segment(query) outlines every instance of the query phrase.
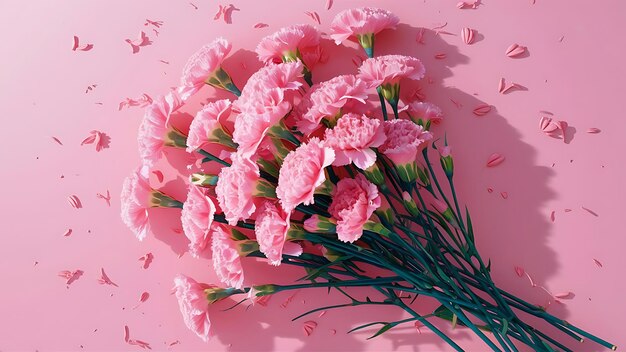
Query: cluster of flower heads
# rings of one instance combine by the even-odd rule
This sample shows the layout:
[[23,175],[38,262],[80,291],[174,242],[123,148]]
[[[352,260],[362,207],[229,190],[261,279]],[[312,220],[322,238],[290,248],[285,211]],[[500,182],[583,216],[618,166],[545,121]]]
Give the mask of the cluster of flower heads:
[[[221,65],[231,52],[231,43],[220,37],[193,54],[184,69],[179,88],[155,99],[146,110],[138,135],[142,166],[125,180],[122,196],[122,219],[141,241],[150,231],[148,209],[152,207],[182,208],[181,220],[191,255],[198,257],[210,251],[217,276],[227,288],[201,284],[181,274],[175,279],[176,294],[187,326],[206,341],[209,336],[208,304],[227,296],[227,290],[243,289],[244,275],[240,258],[252,252],[261,252],[271,265],[280,265],[284,255],[297,256],[307,250],[320,250],[307,247],[304,235],[314,233],[333,233],[342,242],[357,242],[368,223],[375,222],[373,215],[380,208],[390,205],[380,196],[386,180],[381,168],[392,166],[404,182],[416,182],[419,173],[418,152],[432,136],[429,123],[441,120],[441,111],[434,105],[418,101],[401,102],[399,91],[403,80],[420,80],[426,71],[418,58],[396,55],[374,57],[374,37],[381,31],[395,28],[399,18],[384,9],[362,8],[343,11],[332,21],[330,37],[337,43],[356,38],[370,58],[364,61],[357,75],[342,75],[313,85],[314,66],[322,60],[321,33],[311,25],[296,25],[284,28],[261,40],[256,49],[257,57],[267,65],[251,76],[241,91]],[[214,175],[191,171],[187,199],[181,202],[151,187],[148,180],[149,171],[162,157],[165,148],[178,148],[221,167]],[[237,98],[210,102],[197,112],[186,133],[173,126],[171,116],[184,106],[186,101],[206,85],[227,90]],[[380,98],[392,107],[394,115],[380,117],[371,112]]]

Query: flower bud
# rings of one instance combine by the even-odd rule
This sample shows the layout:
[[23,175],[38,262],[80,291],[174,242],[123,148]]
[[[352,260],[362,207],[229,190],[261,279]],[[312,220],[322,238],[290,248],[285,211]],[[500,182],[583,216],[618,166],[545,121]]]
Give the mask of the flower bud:
[[453,159],[451,153],[451,147],[446,145],[447,146],[444,146],[441,152],[441,156],[440,159],[441,165],[448,178],[452,177],[454,172],[454,168]]
[[405,207],[410,214],[414,216],[418,216],[420,212],[414,200],[413,200],[408,192],[404,191],[402,194],[403,203]]
[[223,288],[214,286],[204,290],[204,294],[205,294],[209,304],[212,304],[216,302],[229,297],[234,294],[242,292],[240,290],[233,288]]
[[387,197],[381,197],[381,205],[377,210],[376,208],[375,213],[379,218],[383,219],[381,221],[385,222],[389,224],[393,224],[395,221],[395,212],[394,212],[386,198]]
[[304,221],[304,229],[309,232],[314,233],[335,233],[336,229],[336,225],[333,220],[323,216],[315,214],[308,219]]
[[385,184],[385,179],[383,174],[377,164],[374,164],[367,169],[363,171],[365,175],[368,180],[378,186]]
[[218,176],[216,175],[204,174],[198,173],[194,173],[190,176],[190,180],[192,184],[203,187],[214,186],[216,185],[218,180]]

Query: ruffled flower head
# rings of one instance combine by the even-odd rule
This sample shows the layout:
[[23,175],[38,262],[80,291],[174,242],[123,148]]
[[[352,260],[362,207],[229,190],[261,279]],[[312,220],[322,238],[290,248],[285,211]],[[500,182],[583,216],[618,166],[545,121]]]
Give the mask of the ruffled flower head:
[[239,145],[238,150],[242,155],[248,158],[253,155],[268,134],[281,137],[285,130],[282,120],[293,107],[293,94],[303,85],[299,79],[302,75],[302,64],[300,61],[266,66],[253,75],[243,89],[241,97],[234,103],[234,107],[240,112],[235,121],[235,129],[233,133],[233,141]]
[[212,246],[214,270],[221,282],[231,287],[239,289],[243,286],[244,275],[237,244],[223,228],[221,225],[214,225],[212,233]]
[[368,87],[365,82],[353,75],[341,75],[316,85],[311,88],[311,89],[296,108],[296,124],[299,130],[306,134],[310,134],[318,128],[324,118],[333,123],[340,116],[341,112],[352,105],[357,102],[364,104],[368,96],[367,91]]
[[229,75],[222,69],[221,65],[225,58],[230,52],[232,47],[230,43],[223,38],[217,38],[212,42],[204,46],[191,56],[184,68],[179,89],[178,90],[183,100],[186,100],[202,88],[203,85],[207,84],[230,91],[239,96],[239,91],[232,81]]
[[335,42],[338,45],[349,38],[353,36],[357,38],[369,57],[373,57],[374,39],[374,35],[386,29],[395,29],[399,22],[399,18],[390,12],[379,8],[363,7],[365,8],[350,9],[343,11],[336,15],[331,24],[331,32],[330,36]]
[[175,292],[184,321],[186,326],[204,341],[208,342],[211,335],[211,323],[209,317],[209,302],[206,297],[205,290],[214,288],[215,286],[196,282],[196,281],[184,275],[178,275],[174,280]]
[[259,244],[259,249],[268,259],[272,265],[281,265],[283,249],[286,245],[287,233],[289,229],[289,214],[285,214],[281,211],[270,201],[266,201],[260,206],[255,223],[255,233],[257,241]]
[[385,121],[383,125],[386,137],[386,141],[380,146],[379,151],[389,158],[394,164],[401,178],[406,182],[413,182],[416,178],[416,162],[418,150],[422,144],[432,138],[432,134],[413,122],[408,120],[395,119],[390,121]]
[[333,148],[336,158],[332,165],[339,166],[347,165],[353,163],[360,169],[365,170],[374,164],[376,160],[376,153],[372,148],[377,148],[385,142],[386,136],[379,120],[366,117],[368,116],[349,113],[340,118],[334,128],[326,130],[324,142],[326,146]]
[[381,199],[377,187],[366,179],[362,174],[358,174],[355,179],[345,178],[339,181],[332,195],[332,202],[328,210],[337,223],[336,229],[339,240],[346,242],[353,242],[359,239],[363,232],[363,226],[381,204]]
[[443,118],[443,114],[440,108],[433,104],[427,102],[413,101],[406,106],[406,109],[412,121],[418,124],[423,126],[427,129],[429,128],[431,123],[438,124]]
[[219,174],[216,189],[217,199],[227,221],[232,225],[236,225],[237,221],[249,219],[255,210],[254,197],[257,184],[260,177],[260,172],[257,164],[243,157],[237,153],[232,154],[232,163],[230,167],[224,167]]
[[216,143],[227,146],[232,148],[236,147],[232,141],[230,133],[224,128],[223,124],[229,117],[231,110],[231,101],[224,99],[206,104],[196,115],[191,124],[189,130],[189,134],[187,138],[187,151],[192,152],[202,147],[207,143]]
[[138,133],[138,148],[143,164],[151,167],[159,161],[162,156],[163,148],[167,146],[171,147],[186,148],[186,136],[181,132],[169,124],[170,115],[183,105],[175,92],[171,92],[167,95],[157,97],[152,104],[147,107]]
[[320,39],[320,33],[316,28],[310,25],[301,24],[285,27],[274,33],[262,39],[256,48],[256,52],[260,60],[266,63],[276,63],[302,60],[302,53],[313,50],[319,45]]
[[187,197],[182,209],[181,218],[182,225],[185,236],[190,240],[189,248],[190,252],[193,257],[198,257],[201,252],[204,251],[209,241],[209,232],[216,209],[212,200],[207,196],[202,188],[192,184],[189,189]]
[[299,204],[309,205],[314,202],[314,195],[316,188],[323,184],[325,180],[325,176],[324,169],[333,163],[335,156],[333,149],[325,146],[319,139],[314,137],[294,150],[289,153],[285,158],[279,172],[278,185],[276,189],[276,193],[280,201],[282,208],[288,213],[295,209]]

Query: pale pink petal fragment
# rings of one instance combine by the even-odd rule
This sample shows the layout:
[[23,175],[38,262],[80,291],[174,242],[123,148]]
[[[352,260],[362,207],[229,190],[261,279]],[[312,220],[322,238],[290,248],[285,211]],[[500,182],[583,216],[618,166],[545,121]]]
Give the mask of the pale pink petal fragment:
[[177,340],[172,342],[168,345],[170,347],[181,343],[179,342],[181,341]]
[[146,23],[145,21],[144,26],[152,25],[157,28],[159,28],[163,25],[163,21],[152,21],[148,19],[146,19]]
[[555,222],[555,211],[552,211],[550,215],[550,218],[552,222]]
[[140,302],[142,303],[146,301],[149,297],[150,296],[148,292],[143,292],[140,297]]
[[93,48],[93,44],[88,44],[81,46],[80,45],[78,36],[73,35],[73,43],[72,50],[74,51],[79,50],[84,51],[88,51],[92,49]]
[[598,260],[594,258],[593,259],[594,263],[599,267],[602,268],[603,266],[603,264]]
[[310,336],[315,328],[316,328],[318,324],[314,321],[307,321],[303,323],[303,329],[304,333],[306,336]]
[[66,230],[63,235],[65,237],[67,237],[71,235],[73,230],[70,228]]
[[146,34],[142,31],[140,31],[140,32],[137,39],[133,40],[129,39],[125,39],[125,43],[126,42],[131,46],[133,54],[138,53],[141,47],[149,45],[153,44],[152,43],[152,42]]
[[73,208],[78,209],[82,208],[82,204],[79,198],[75,195],[72,195],[67,198],[67,199],[69,203]]
[[219,18],[223,15],[224,9],[223,5],[219,5],[218,4],[219,8],[216,14],[215,14],[213,19],[215,20],[219,20]]
[[108,189],[105,197],[102,193],[97,193],[96,196],[97,198],[105,200],[108,206],[110,207],[111,205],[110,201],[111,199],[110,193]]
[[595,212],[590,209],[583,206],[581,206],[581,210],[582,209],[586,211],[592,215],[596,217],[600,216]]
[[198,6],[197,6],[193,3],[190,2],[189,4],[193,7],[194,7],[195,10],[198,10]]
[[472,29],[467,27],[462,29],[461,34],[462,39],[465,44],[469,45],[473,44],[475,38],[475,31]]
[[505,159],[506,158],[498,153],[494,153],[489,156],[489,157],[486,164],[487,167],[494,167],[502,163]]
[[498,92],[501,93],[504,91],[505,87],[505,82],[504,78],[500,78],[498,86]]
[[127,342],[128,342],[130,338],[129,328],[126,324],[124,327],[124,341]]
[[282,303],[281,302],[281,307],[284,308],[286,308],[292,301],[296,295],[299,291],[300,290],[297,290]]
[[601,130],[597,128],[590,128],[585,132],[592,134],[596,134],[601,132]]
[[119,107],[118,110],[122,110],[122,108],[127,107],[138,107],[142,108],[152,104],[153,100],[150,96],[144,93],[140,98],[135,99],[129,98],[125,98],[125,100],[119,103]]
[[318,13],[313,11],[313,12],[306,11],[305,14],[318,24],[318,25],[321,24],[321,20],[319,15]]
[[418,28],[416,36],[416,42],[419,44],[424,44],[424,37],[425,29],[421,27],[419,28]]
[[444,59],[448,56],[444,53],[439,53],[434,56],[436,60],[437,59]]
[[531,276],[527,273],[526,274],[526,275],[532,287],[537,287],[537,285],[533,280]]
[[101,268],[101,278],[98,279],[98,283],[102,285],[107,284],[107,285],[111,285],[116,287],[120,287],[118,285],[113,282],[112,281],[105,272],[103,268]]
[[142,266],[144,269],[148,269],[154,258],[154,255],[150,252],[145,255],[139,258],[138,260],[143,262]]
[[525,271],[522,267],[516,266],[514,268],[515,272],[518,277],[522,277],[525,273]]
[[62,145],[63,145],[61,141],[56,137],[53,136],[51,137],[57,144]]
[[491,105],[485,104],[480,104],[480,105],[476,107],[473,111],[473,113],[477,116],[483,116],[490,112],[492,108]]
[[570,212],[573,210],[571,209],[568,208],[564,209],[564,212]]
[[109,147],[109,143],[110,139],[106,133],[96,130],[91,130],[89,136],[84,139],[81,143],[81,146],[87,144],[94,144],[97,152],[101,151],[101,150]]
[[233,11],[240,11],[240,9],[235,7],[233,4],[230,4],[225,7],[224,6],[223,15],[224,21],[228,24],[232,24],[232,15]]
[[552,296],[559,299],[571,299],[573,295],[573,293],[568,291],[569,292],[564,292],[556,293]]
[[439,24],[431,28],[433,30],[437,30],[442,29],[447,26],[448,23],[446,22],[442,24]]
[[333,0],[326,0],[326,4],[325,8],[328,10],[330,10],[333,4]]
[[503,199],[507,199],[508,197],[508,193],[506,192],[501,192],[500,194]]
[[325,315],[326,313],[326,311],[324,310],[322,311],[318,314],[318,317],[321,317]]
[[69,285],[71,284],[83,275],[84,272],[82,270],[78,270],[72,271],[65,270],[60,272],[59,271],[58,276],[59,276],[66,279],[66,284]]
[[512,44],[506,49],[505,54],[506,56],[511,57],[517,57],[525,53],[527,48],[518,44]]
[[260,23],[255,24],[254,27],[255,28],[259,29],[260,28],[265,28],[269,26],[268,24],[262,23],[258,22]]

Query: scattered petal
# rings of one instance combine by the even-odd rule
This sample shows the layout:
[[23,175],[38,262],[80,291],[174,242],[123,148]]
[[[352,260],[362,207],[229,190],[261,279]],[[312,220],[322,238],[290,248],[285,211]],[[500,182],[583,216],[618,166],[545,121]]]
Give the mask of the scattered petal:
[[127,342],[128,342],[130,338],[129,328],[126,324],[124,327],[124,341]]
[[337,331],[336,329],[331,329],[329,330],[332,335],[336,335]]
[[592,134],[596,134],[601,132],[601,130],[597,128],[590,128],[585,132]]
[[168,61],[162,60],[158,60],[160,62],[168,65],[171,63]]
[[594,263],[599,267],[602,268],[603,266],[603,264],[598,260],[594,258],[593,259]]
[[463,105],[460,103],[451,98],[449,98],[452,103],[459,109],[462,108]]
[[564,212],[570,212],[573,210],[571,209],[568,208],[564,209]]
[[474,109],[473,112],[476,116],[483,116],[490,112],[492,108],[491,105],[485,104],[481,104]]
[[299,291],[300,290],[296,291],[284,301],[281,305],[282,308],[286,308],[291,302]]
[[498,86],[498,92],[501,93],[504,91],[505,87],[505,82],[504,78],[500,78]]
[[223,15],[224,21],[228,24],[232,24],[232,15],[233,11],[241,11],[232,4],[230,4],[223,8]]
[[436,60],[437,59],[445,59],[447,55],[444,53],[439,53],[434,56]]
[[425,29],[421,27],[417,29],[416,40],[417,43],[420,44],[424,44],[424,37]]
[[122,108],[127,107],[138,107],[142,108],[152,104],[153,100],[150,96],[144,93],[140,98],[136,99],[129,98],[125,98],[125,100],[119,103],[119,107],[118,110],[122,110]]
[[571,299],[573,295],[573,293],[571,292],[561,292],[553,295],[553,297],[560,299]]
[[93,48],[93,44],[88,44],[81,46],[80,47],[78,35],[77,37],[75,34],[73,37],[73,43],[72,50],[74,51],[78,50],[83,51],[88,51],[92,49]]
[[462,29],[461,34],[463,41],[465,44],[470,45],[474,42],[474,30],[466,27]]
[[326,0],[326,10],[330,10],[333,4],[333,0]]
[[516,266],[514,268],[515,272],[518,277],[522,277],[524,275],[525,271],[522,267]]
[[146,19],[146,23],[144,23],[144,26],[152,25],[157,28],[159,28],[163,25],[163,21],[152,21],[148,19]]
[[172,342],[168,345],[170,347],[181,343],[179,342],[181,341],[177,340]]
[[306,336],[310,336],[315,328],[316,328],[318,324],[314,321],[307,321],[303,323],[303,330]]
[[69,203],[73,208],[78,209],[82,208],[82,204],[79,198],[75,195],[72,195],[67,198],[67,199]]
[[96,130],[91,130],[89,136],[84,139],[81,143],[81,146],[88,144],[94,144],[97,152],[98,152],[109,147],[110,139],[106,133]]
[[148,292],[143,292],[140,297],[140,302],[142,303],[146,301],[149,297],[150,296]]
[[439,24],[435,26],[432,28],[430,29],[434,30],[437,30],[442,29],[447,26],[448,23],[446,22],[442,24]]
[[494,153],[489,156],[489,157],[486,164],[487,167],[494,167],[502,163],[505,159],[505,157],[497,153]]
[[537,286],[534,282],[531,276],[527,273],[525,273],[532,287],[537,287]]
[[111,280],[105,272],[103,268],[101,268],[101,278],[98,279],[98,283],[102,285],[106,284],[109,285],[117,287],[119,287],[118,285],[111,281]]
[[81,270],[76,270],[72,272],[72,271],[65,270],[58,273],[58,276],[62,277],[66,279],[66,284],[69,285],[71,284],[82,276],[84,272]]
[[97,192],[96,197],[100,199],[104,199],[109,207],[111,206],[110,199],[111,201],[111,198],[109,190],[106,191],[106,196],[102,195],[104,194],[98,193]]
[[150,344],[141,340],[132,340],[132,339],[128,341],[128,344],[132,345],[136,345],[142,348],[151,350]]
[[86,94],[88,93],[97,87],[97,84],[94,84],[90,85],[86,88],[85,93]]
[[581,210],[582,209],[586,211],[592,215],[596,217],[600,216],[595,212],[583,206],[581,206]]
[[309,17],[313,19],[318,25],[321,25],[321,21],[320,17],[318,13],[313,11],[313,12],[306,11],[305,14]]
[[265,28],[269,26],[268,24],[262,23],[258,23],[254,25],[254,28],[258,28],[257,29],[261,28]]
[[193,7],[194,7],[195,10],[198,10],[198,6],[197,6],[193,3],[189,2],[189,4]]
[[62,145],[64,144],[56,137],[53,136],[51,137],[57,144]]
[[322,311],[318,314],[318,317],[321,317],[325,315],[326,313],[326,311],[324,310]]
[[141,257],[137,260],[142,261],[143,261],[142,267],[144,268],[142,269],[148,269],[150,265],[154,258],[154,255],[150,252],[145,255]]
[[493,193],[493,188],[489,187],[487,189],[488,194],[489,193]]
[[265,307],[269,304],[268,303],[272,296],[270,295],[266,295],[264,296],[258,297],[254,303],[259,305]]
[[562,42],[564,40],[564,36],[563,35],[559,37],[558,42]]
[[506,192],[501,192],[500,194],[503,199],[507,199],[508,197],[508,193]]
[[512,44],[507,48],[505,52],[506,56],[511,57],[517,57],[525,53],[526,51],[526,47],[518,45],[519,44]]
[[140,48],[140,47],[147,46],[152,44],[152,42],[146,34],[142,31],[140,31],[140,32],[137,39],[133,40],[129,39],[125,39],[125,43],[126,42],[130,45],[132,49],[132,53],[135,54],[139,52]]
[[164,179],[164,177],[163,173],[159,170],[155,170],[151,172],[156,176],[159,183],[162,183]]
[[63,235],[65,237],[67,237],[71,235],[73,230],[70,228],[66,230]]

